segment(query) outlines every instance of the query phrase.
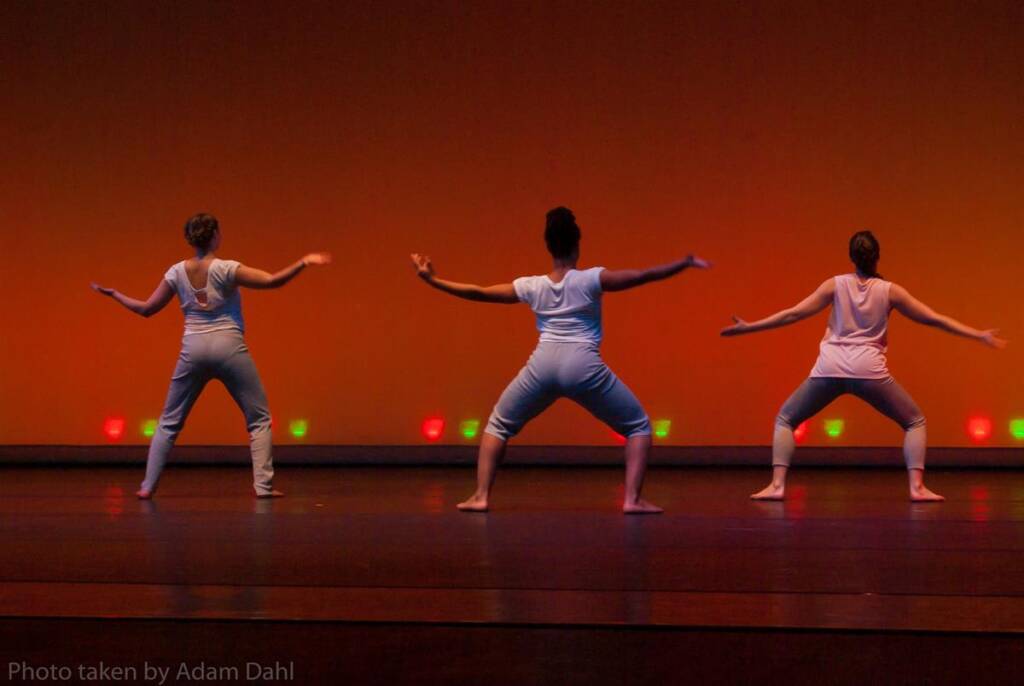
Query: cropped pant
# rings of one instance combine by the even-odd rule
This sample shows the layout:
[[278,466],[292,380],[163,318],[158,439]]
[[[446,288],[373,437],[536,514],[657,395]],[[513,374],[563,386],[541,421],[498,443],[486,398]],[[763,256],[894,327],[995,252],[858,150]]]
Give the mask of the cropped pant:
[[195,402],[208,382],[213,379],[220,380],[243,412],[249,434],[254,476],[254,486],[257,494],[264,495],[271,491],[273,474],[272,455],[271,417],[265,393],[258,373],[240,330],[224,330],[184,336],[180,355],[174,371],[163,410],[149,448],[145,479],[142,483],[142,489],[150,491],[155,490],[168,455]]
[[649,418],[635,395],[605,364],[596,344],[541,341],[531,355],[527,363],[501,395],[488,421],[485,431],[505,441],[519,433],[526,423],[539,414],[560,397],[566,397],[578,403],[623,436],[628,437],[651,434]]
[[[783,405],[776,419],[776,424],[793,429],[815,415],[840,396],[850,394],[862,399],[884,415],[899,424],[905,432],[924,427],[926,423],[923,413],[909,394],[891,377],[883,379],[868,379],[825,377],[812,377],[805,380]],[[915,451],[907,456],[907,468],[922,469],[924,460],[923,450]],[[787,467],[789,463],[775,458],[774,462]]]

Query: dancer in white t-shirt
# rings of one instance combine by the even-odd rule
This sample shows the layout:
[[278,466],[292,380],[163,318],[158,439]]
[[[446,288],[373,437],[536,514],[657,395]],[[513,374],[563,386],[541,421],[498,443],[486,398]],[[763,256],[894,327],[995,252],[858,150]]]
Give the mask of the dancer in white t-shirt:
[[798,305],[756,322],[747,322],[734,316],[735,324],[721,331],[723,336],[735,336],[788,325],[809,317],[831,305],[832,311],[817,361],[808,378],[783,405],[777,417],[773,440],[773,479],[767,487],[750,497],[761,500],[780,500],[784,498],[786,476],[795,447],[794,428],[815,415],[842,394],[852,394],[864,400],[905,429],[904,456],[908,473],[910,498],[914,501],[940,501],[944,499],[923,485],[926,444],[925,418],[913,399],[891,376],[886,364],[888,316],[892,308],[916,322],[977,340],[999,350],[1007,344],[997,336],[998,330],[977,330],[936,312],[914,298],[903,288],[882,278],[877,271],[881,245],[870,231],[861,231],[850,239],[849,254],[857,272],[830,278]]
[[152,498],[168,455],[195,402],[207,383],[213,378],[221,381],[244,413],[249,433],[256,495],[262,499],[284,495],[273,488],[271,417],[261,380],[245,342],[239,286],[260,289],[279,288],[299,274],[306,266],[329,264],[330,254],[312,253],[275,274],[242,265],[236,261],[218,259],[214,253],[220,247],[221,235],[217,219],[210,214],[197,214],[185,222],[185,239],[195,250],[195,256],[172,265],[148,300],[142,301],[128,297],[113,289],[91,284],[94,290],[113,299],[136,314],[147,317],[161,311],[177,294],[184,314],[185,324],[181,350],[162,413],[149,447],[145,478],[136,494],[141,499]]
[[655,513],[663,511],[640,497],[651,439],[650,420],[632,391],[606,366],[599,353],[601,338],[601,298],[604,292],[623,290],[672,276],[690,267],[707,268],[710,264],[692,255],[672,263],[644,270],[612,271],[599,267],[578,271],[580,231],[572,211],[561,206],[547,213],[545,241],[554,263],[550,274],[518,278],[512,283],[483,287],[438,279],[429,258],[415,253],[411,256],[420,277],[434,288],[468,300],[512,304],[524,302],[535,312],[540,341],[526,365],[501,395],[488,421],[479,449],[477,490],[470,498],[458,505],[459,510],[479,512],[488,510],[491,488],[508,440],[522,429],[525,424],[561,397],[571,398],[626,438],[626,477],[624,513]]

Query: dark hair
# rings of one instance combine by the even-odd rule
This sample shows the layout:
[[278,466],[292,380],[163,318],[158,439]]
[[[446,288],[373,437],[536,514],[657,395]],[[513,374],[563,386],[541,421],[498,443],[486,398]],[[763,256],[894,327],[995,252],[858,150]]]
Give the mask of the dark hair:
[[559,206],[549,211],[546,215],[545,240],[548,250],[554,258],[568,258],[578,247],[581,236],[581,232],[576,222],[574,214],[569,208]]
[[849,257],[860,272],[871,277],[882,278],[877,271],[877,266],[880,256],[880,243],[870,230],[856,232],[851,238],[849,245]]
[[197,248],[204,250],[208,248],[219,228],[218,220],[213,215],[206,213],[199,213],[189,218],[186,222],[184,228],[184,234],[185,238],[189,244]]

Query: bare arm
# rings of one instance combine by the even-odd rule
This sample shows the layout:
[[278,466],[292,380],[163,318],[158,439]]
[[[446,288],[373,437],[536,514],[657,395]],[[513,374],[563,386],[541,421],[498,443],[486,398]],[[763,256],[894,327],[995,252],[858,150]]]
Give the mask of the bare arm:
[[109,297],[134,313],[147,318],[163,309],[174,296],[174,290],[164,279],[160,283],[146,301],[138,300],[127,296],[114,289],[103,287],[95,283],[90,284],[94,291]]
[[622,291],[652,282],[669,278],[691,267],[695,268],[706,269],[711,267],[711,263],[693,255],[689,255],[685,258],[670,263],[646,269],[634,270],[602,270],[600,275],[601,289],[606,292]]
[[311,253],[285,268],[273,274],[256,268],[240,265],[237,269],[235,275],[235,282],[241,286],[256,289],[273,289],[282,287],[294,278],[308,266],[329,265],[332,259],[330,253]]
[[974,329],[948,316],[937,313],[928,306],[915,298],[904,289],[896,284],[892,284],[890,292],[890,301],[896,310],[911,320],[924,325],[937,328],[952,334],[980,341],[994,348],[1001,349],[1005,347],[1008,342],[998,337],[998,329],[982,330]]
[[796,305],[754,322],[747,322],[733,315],[734,324],[722,330],[721,336],[733,336],[751,333],[786,326],[814,315],[827,307],[832,302],[834,295],[834,279],[829,279],[824,282],[810,295]]
[[429,257],[419,254],[412,254],[411,259],[417,270],[418,276],[431,286],[439,290],[464,299],[481,302],[508,304],[517,304],[519,300],[512,283],[501,284],[484,287],[472,284],[459,283],[438,278]]

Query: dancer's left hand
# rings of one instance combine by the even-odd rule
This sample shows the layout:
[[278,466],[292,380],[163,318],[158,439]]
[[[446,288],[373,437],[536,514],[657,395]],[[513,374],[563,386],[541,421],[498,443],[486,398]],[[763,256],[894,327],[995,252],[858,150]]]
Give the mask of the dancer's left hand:
[[429,257],[418,253],[413,253],[410,256],[419,277],[425,280],[431,279],[435,275],[435,270]]
[[692,254],[687,257],[690,267],[701,269],[709,269],[713,266],[712,262]]
[[750,324],[737,316],[733,315],[732,318],[735,323],[731,326],[724,328],[720,333],[721,336],[727,337],[739,335],[747,333]]
[[102,295],[110,297],[115,293],[115,289],[111,288],[103,287],[98,284],[94,282],[89,285],[93,290]]

